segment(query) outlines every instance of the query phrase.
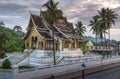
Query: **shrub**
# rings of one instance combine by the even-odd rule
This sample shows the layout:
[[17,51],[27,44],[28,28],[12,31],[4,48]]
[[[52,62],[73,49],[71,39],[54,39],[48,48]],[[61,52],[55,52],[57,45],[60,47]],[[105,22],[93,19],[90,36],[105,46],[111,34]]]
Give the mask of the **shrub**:
[[2,68],[5,69],[11,69],[11,62],[7,59],[5,59],[2,64]]

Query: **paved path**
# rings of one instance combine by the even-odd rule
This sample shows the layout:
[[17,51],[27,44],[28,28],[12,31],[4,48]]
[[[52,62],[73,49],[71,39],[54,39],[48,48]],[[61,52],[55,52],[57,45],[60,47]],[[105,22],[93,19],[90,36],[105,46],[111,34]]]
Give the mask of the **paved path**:
[[[95,67],[86,69],[85,72],[85,74],[91,74],[96,72],[101,71],[108,69],[115,68],[116,67],[120,67],[120,62],[116,63],[113,63],[105,65]],[[72,79],[76,77],[78,77],[82,75],[81,72],[81,70],[73,72],[71,72],[67,73],[67,74],[55,76],[54,78],[46,78],[49,79]],[[108,79],[110,78],[106,78],[104,79]],[[92,78],[87,78],[90,79]],[[112,79],[114,79],[113,77]],[[117,79],[119,79],[118,77]],[[112,73],[112,72],[111,71],[111,73]],[[96,79],[97,79],[97,78],[96,77]]]
[[[117,68],[113,68],[106,70],[94,73],[87,75],[85,75],[85,79],[120,79],[120,67],[115,67]],[[75,79],[82,79],[82,77],[77,77],[79,78],[72,78]]]

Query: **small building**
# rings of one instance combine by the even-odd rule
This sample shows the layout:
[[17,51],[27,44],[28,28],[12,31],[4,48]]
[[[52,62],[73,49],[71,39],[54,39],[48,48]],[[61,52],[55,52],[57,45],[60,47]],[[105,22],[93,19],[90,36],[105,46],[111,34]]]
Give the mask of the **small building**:
[[94,43],[90,40],[88,40],[86,44],[87,49],[88,51],[94,49]]
[[[116,53],[118,49],[118,45],[110,41],[111,42],[107,41],[101,41],[103,42],[99,42],[95,45],[93,50],[90,51],[94,52],[105,53]],[[96,49],[96,47],[97,47],[97,48]]]
[[55,51],[60,53],[61,55],[66,56],[82,56],[83,54],[81,50],[81,45],[82,41],[80,37],[77,36],[73,27],[73,24],[67,21],[66,17],[64,17],[58,20],[58,22],[54,25],[56,26],[51,27],[45,22],[43,16],[39,15],[30,14],[30,18],[29,23],[27,28],[27,32],[24,38],[25,44],[25,48],[28,49],[35,49],[41,51],[52,51],[53,47],[52,30],[54,30],[54,35],[55,33],[54,39]]

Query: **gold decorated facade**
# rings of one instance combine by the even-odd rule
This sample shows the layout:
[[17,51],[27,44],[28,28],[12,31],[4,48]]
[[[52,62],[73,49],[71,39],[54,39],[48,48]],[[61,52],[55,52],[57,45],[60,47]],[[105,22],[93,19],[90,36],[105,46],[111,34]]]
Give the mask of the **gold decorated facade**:
[[81,43],[82,43],[81,39],[77,36],[75,32],[72,24],[66,21],[68,20],[64,17],[57,22],[59,23],[56,23],[56,25],[52,27],[48,26],[47,23],[45,23],[42,17],[37,15],[31,14],[30,17],[29,23],[27,28],[27,32],[24,38],[25,44],[25,48],[27,49],[31,49],[46,50],[52,50],[53,46],[51,29],[52,30],[54,30],[55,38],[54,36],[55,41],[54,39],[55,43],[54,42],[55,47],[55,50],[59,51],[63,51],[67,49],[69,51],[74,51],[80,48],[81,48]]

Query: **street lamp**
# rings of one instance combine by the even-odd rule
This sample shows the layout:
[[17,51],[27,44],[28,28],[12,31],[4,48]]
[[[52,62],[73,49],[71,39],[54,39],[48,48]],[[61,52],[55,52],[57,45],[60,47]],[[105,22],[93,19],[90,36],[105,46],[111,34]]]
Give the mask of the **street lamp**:
[[101,58],[101,64],[102,66],[103,59],[102,55]]
[[119,53],[120,50],[119,47],[120,43],[118,41],[118,55],[120,55],[120,51]]
[[85,67],[84,61],[81,66],[82,68],[82,79],[85,79],[84,76],[85,73],[84,72],[86,65]]

